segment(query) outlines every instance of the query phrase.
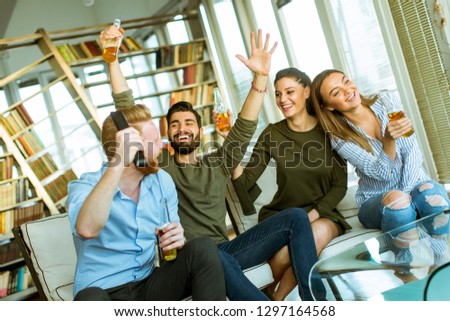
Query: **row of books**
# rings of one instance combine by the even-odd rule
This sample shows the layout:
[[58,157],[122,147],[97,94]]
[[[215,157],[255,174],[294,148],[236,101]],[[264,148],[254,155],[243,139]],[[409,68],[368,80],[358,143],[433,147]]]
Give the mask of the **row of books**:
[[44,149],[44,145],[38,135],[37,136],[33,129],[32,129],[17,137],[16,144],[19,149],[22,153],[25,158],[32,156],[41,151]]
[[0,298],[2,298],[12,294],[26,290],[34,285],[31,275],[27,266],[22,266],[12,270],[7,270],[3,272],[0,272]]
[[42,155],[42,156],[31,162],[29,164],[31,168],[38,178],[39,180],[43,180],[45,178],[49,176],[53,173],[58,170],[58,168],[53,159],[49,153],[46,153]]
[[26,222],[39,219],[44,217],[44,204],[41,200],[27,205],[14,208],[6,211],[0,212],[0,234],[10,233],[13,227],[18,226]]
[[70,181],[78,179],[77,178],[77,177],[75,173],[74,173],[72,169],[69,169],[63,174],[59,176],[55,179],[46,185],[44,187],[47,192],[52,200],[53,202],[57,202],[63,198],[67,195],[67,186]]
[[4,264],[18,259],[21,257],[21,253],[17,242],[13,239],[7,239],[0,242],[0,265],[4,265]]
[[30,183],[27,177],[22,177],[17,179],[16,179],[0,185],[0,208],[7,208],[35,197],[34,191],[30,187]]
[[202,61],[204,58],[204,44],[203,40],[198,42],[192,42],[183,44],[171,45],[166,46],[159,48],[156,52],[156,67],[159,68],[173,66],[180,64]]
[[0,158],[0,181],[5,180],[11,179],[13,176],[14,163],[15,163],[14,157],[10,155],[3,157]]
[[216,85],[215,83],[210,84],[205,84],[182,90],[170,92],[170,106],[179,101],[186,101],[190,102],[193,106],[197,106],[211,104],[214,100],[214,96],[213,92]]
[[[94,40],[71,44],[69,43],[58,45],[56,46],[58,50],[63,57],[65,61],[69,64],[73,62],[92,58],[101,56],[103,51],[99,43]],[[142,49],[142,46],[131,36],[123,38],[120,46],[120,50],[125,53]]]
[[1,123],[10,136],[22,131],[33,124],[33,120],[32,119],[22,104],[21,104],[7,112],[2,115],[1,119]]
[[214,74],[212,70],[212,67],[210,63],[197,63],[183,68],[183,77],[182,81],[183,85],[187,85],[196,84],[207,81],[214,80]]

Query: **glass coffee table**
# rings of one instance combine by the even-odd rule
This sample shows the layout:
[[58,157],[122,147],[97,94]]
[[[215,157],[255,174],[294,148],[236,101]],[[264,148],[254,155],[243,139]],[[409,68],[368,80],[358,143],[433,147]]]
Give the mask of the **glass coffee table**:
[[[423,300],[423,295],[428,277],[437,267],[450,261],[448,226],[450,211],[448,210],[416,221],[376,237],[371,238],[347,250],[331,257],[318,261],[310,271],[310,285],[313,296],[317,299],[325,297],[331,301],[337,300],[352,301],[380,300],[393,301]],[[432,226],[440,228],[435,233],[447,232],[438,236],[430,233]],[[400,233],[407,236],[408,243],[404,239],[395,238]]]

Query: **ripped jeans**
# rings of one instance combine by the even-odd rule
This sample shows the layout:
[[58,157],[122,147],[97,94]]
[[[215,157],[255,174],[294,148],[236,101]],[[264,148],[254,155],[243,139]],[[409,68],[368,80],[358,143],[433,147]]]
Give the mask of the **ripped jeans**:
[[[413,260],[413,256],[423,259],[427,255],[422,245],[427,241],[434,253],[434,266],[442,265],[450,260],[447,240],[449,231],[449,214],[442,213],[449,208],[450,201],[443,186],[433,180],[421,182],[415,186],[409,195],[398,192],[394,195],[391,191],[373,197],[364,202],[361,206],[358,216],[362,224],[367,228],[374,228],[381,229],[383,233],[389,232],[391,237],[388,246],[395,254],[395,263],[409,265]],[[410,223],[432,215],[432,219],[423,219],[421,223],[422,228]]]
[[[415,221],[417,217],[421,218],[444,211],[450,207],[450,201],[444,187],[440,184],[432,180],[419,182],[410,193],[410,199],[409,206],[401,207],[397,209],[393,209],[389,206],[383,206],[382,200],[386,193],[382,193],[367,200],[361,205],[358,215],[359,220],[366,228],[381,229],[383,233],[394,229],[409,223]],[[436,236],[448,234],[449,228],[448,217],[446,222],[437,222],[433,224],[439,216],[437,216],[426,228],[429,234]]]

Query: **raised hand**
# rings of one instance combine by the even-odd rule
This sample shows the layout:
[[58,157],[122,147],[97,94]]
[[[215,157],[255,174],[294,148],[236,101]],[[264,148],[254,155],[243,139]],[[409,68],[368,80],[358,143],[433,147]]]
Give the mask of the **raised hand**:
[[118,28],[112,25],[111,25],[107,27],[100,33],[99,38],[99,42],[102,48],[105,48],[106,43],[110,40],[115,38],[122,37],[124,33],[124,29],[122,28]]
[[270,36],[267,32],[264,44],[263,43],[262,34],[262,30],[259,28],[257,40],[255,40],[255,33],[251,32],[250,36],[251,48],[251,56],[248,60],[241,55],[237,53],[236,57],[243,62],[250,70],[256,74],[267,76],[269,74],[271,65],[271,59],[272,55],[276,48],[278,44],[276,41],[270,50],[269,49]]

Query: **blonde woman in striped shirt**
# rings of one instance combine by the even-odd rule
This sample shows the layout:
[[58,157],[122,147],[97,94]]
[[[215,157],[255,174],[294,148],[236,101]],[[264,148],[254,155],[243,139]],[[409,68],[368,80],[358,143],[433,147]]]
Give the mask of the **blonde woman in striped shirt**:
[[[360,208],[358,216],[362,224],[368,228],[378,228],[385,232],[398,228],[417,219],[441,212],[449,208],[450,201],[444,187],[437,182],[432,180],[423,167],[423,158],[415,134],[408,137],[403,136],[412,129],[412,121],[406,117],[396,121],[390,121],[380,96],[365,97],[360,94],[356,85],[340,70],[325,70],[316,76],[312,84],[312,101],[319,120],[330,137],[333,148],[345,159],[354,166],[359,177],[359,186],[356,196],[356,201]],[[430,242],[435,254],[435,266],[448,261],[447,237],[449,228],[448,215],[441,214],[436,216],[427,228],[430,235]],[[412,247],[417,245],[419,236],[416,229],[398,229],[393,235],[395,262],[401,264],[410,263],[412,259]],[[401,104],[391,92],[383,92],[383,103],[388,104]]]

